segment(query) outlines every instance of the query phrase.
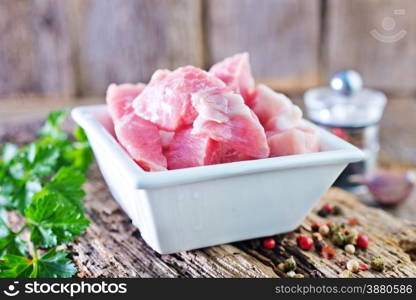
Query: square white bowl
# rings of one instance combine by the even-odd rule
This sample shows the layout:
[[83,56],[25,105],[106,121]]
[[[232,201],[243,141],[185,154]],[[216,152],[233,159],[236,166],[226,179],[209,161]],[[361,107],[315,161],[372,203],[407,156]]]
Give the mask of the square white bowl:
[[107,113],[106,105],[76,107],[72,112],[73,119],[85,130],[96,157],[98,164],[112,194],[139,229],[143,238],[153,249],[162,254],[172,253],[242,240],[273,235],[293,230],[299,225],[314,205],[335,180],[348,163],[355,162],[363,159],[363,153],[352,145],[306,121],[308,125],[319,129],[321,152],[315,153],[262,159],[158,172],[146,172],[136,164],[114,138],[113,124]]

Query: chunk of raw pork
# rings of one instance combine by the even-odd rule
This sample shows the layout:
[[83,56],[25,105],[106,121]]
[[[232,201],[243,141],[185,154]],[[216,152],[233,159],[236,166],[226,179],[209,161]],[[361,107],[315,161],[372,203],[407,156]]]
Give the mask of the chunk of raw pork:
[[220,79],[236,93],[241,94],[245,101],[245,103],[251,107],[251,103],[254,95],[255,89],[255,82],[251,72],[248,53],[241,53],[228,58],[212,66],[209,72]]
[[128,114],[133,113],[133,109],[132,104],[133,100],[142,92],[146,85],[142,83],[136,84],[122,84],[120,85],[112,84],[108,87],[106,97],[109,113],[113,120],[117,120]]
[[256,89],[256,96],[253,102],[252,108],[258,117],[261,123],[264,127],[266,131],[273,131],[278,132],[290,129],[299,125],[302,118],[302,113],[298,106],[294,105],[290,99],[283,94],[274,91],[265,85],[259,84]]
[[177,169],[207,165],[215,163],[212,159],[217,147],[218,143],[208,137],[192,133],[192,127],[188,127],[188,128],[177,131],[164,153],[167,159],[168,169]]
[[117,138],[120,143],[128,153],[143,169],[151,171],[159,171],[166,170],[167,166],[166,159],[162,153],[162,147],[159,129],[155,125],[148,121],[141,118],[135,114],[132,105],[133,100],[143,91],[145,84],[139,84],[136,85],[128,84],[117,85],[113,84],[108,87],[106,98],[109,110],[109,113],[113,120],[115,127],[115,133]]
[[195,120],[193,126],[193,133],[200,134],[207,136],[218,142],[227,144],[232,148],[242,153],[255,158],[264,158],[269,156],[269,149],[265,132],[258,119],[248,106],[244,104],[244,100],[240,95],[232,93],[221,93],[210,91],[206,92],[193,93],[192,100],[193,105],[198,113],[198,117]]
[[133,106],[137,115],[157,125],[160,129],[168,131],[174,131],[192,124],[197,114],[191,103],[191,96],[193,93],[211,90],[226,91],[228,89],[222,81],[207,72],[192,66],[180,67],[174,71],[160,70],[155,73],[150,82],[143,91],[134,101]]
[[314,128],[303,126],[299,126],[279,133],[268,132],[268,141],[270,148],[270,157],[299,154],[310,153],[319,151],[319,138],[318,134]]

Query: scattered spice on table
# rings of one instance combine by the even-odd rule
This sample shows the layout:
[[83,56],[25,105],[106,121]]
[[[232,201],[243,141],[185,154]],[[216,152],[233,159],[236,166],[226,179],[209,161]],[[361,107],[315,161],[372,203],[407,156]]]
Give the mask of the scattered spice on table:
[[372,258],[371,263],[371,268],[376,271],[380,272],[384,271],[385,267],[385,264],[383,258],[381,256],[377,256],[377,257]]

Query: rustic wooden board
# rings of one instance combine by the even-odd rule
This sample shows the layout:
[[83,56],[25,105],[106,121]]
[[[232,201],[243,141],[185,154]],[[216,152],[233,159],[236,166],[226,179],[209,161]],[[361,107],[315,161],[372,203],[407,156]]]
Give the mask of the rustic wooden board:
[[[416,43],[415,39],[416,33],[416,13],[414,0],[400,0],[394,1],[384,0],[368,1],[352,0],[348,1],[340,0],[327,1],[325,29],[325,38],[328,46],[322,57],[326,58],[327,70],[327,77],[337,70],[345,68],[353,68],[358,70],[363,76],[366,85],[381,88],[399,94],[413,94],[416,90],[414,83],[414,79],[416,75],[415,61],[416,57]],[[388,40],[384,37],[391,37],[400,32],[405,30],[407,35],[395,42],[382,42]],[[383,38],[375,39],[371,33],[375,29]],[[393,19],[395,23],[389,23]]]
[[66,1],[38,0],[31,1],[17,0],[5,0],[0,2],[0,95],[7,95],[21,93],[61,94],[73,94],[75,90],[74,77],[74,72],[71,59],[72,51],[69,30],[69,24],[66,12]]
[[[97,169],[92,169],[87,186],[86,209],[92,222],[87,232],[69,247],[80,271],[79,277],[125,277],[129,276],[140,277],[282,277],[286,276],[276,266],[292,254],[298,262],[298,272],[308,277],[342,277],[346,268],[333,261],[324,259],[314,251],[299,251],[295,241],[296,233],[277,236],[278,246],[272,251],[261,248],[260,239],[178,253],[173,255],[160,255],[149,248],[141,238],[137,229],[130,223],[129,219],[111,197]],[[332,189],[325,196],[323,201],[341,205],[346,215],[330,219],[339,222],[347,222],[349,217],[356,217],[362,225],[358,228],[369,235],[371,240],[370,248],[366,251],[358,251],[356,259],[368,264],[373,256],[382,255],[386,261],[387,270],[382,273],[367,271],[352,275],[356,277],[416,277],[416,266],[400,245],[404,245],[409,253],[416,254],[416,228],[378,209],[370,208],[360,203],[352,195],[337,189]],[[312,212],[299,229],[303,233],[310,234],[310,224],[314,221],[325,221]],[[347,260],[352,256],[337,248],[337,257],[345,256]]]
[[267,0],[215,0],[206,2],[206,21],[205,36],[207,48],[207,60],[208,66],[228,56],[240,52],[245,51],[250,52],[253,72],[257,80],[267,82],[275,87],[280,89],[289,90],[295,87],[301,89],[318,83],[320,32],[320,1],[284,0],[273,1]]
[[202,46],[201,1],[175,0],[127,0],[123,1],[113,0],[107,1],[93,0],[78,1],[77,8],[80,16],[78,21],[80,86],[82,90],[89,94],[103,95],[108,85],[113,82],[117,83],[147,81],[157,68],[173,68],[183,65],[189,64],[201,66],[203,61]]
[[[295,237],[300,233],[310,234],[312,222],[318,221],[322,222],[330,220],[338,222],[347,222],[349,218],[356,217],[361,225],[356,229],[369,235],[371,242],[367,251],[358,250],[355,258],[367,264],[374,255],[382,255],[387,263],[386,271],[382,273],[367,271],[351,275],[355,277],[416,277],[416,265],[410,258],[416,259],[416,224],[403,221],[377,208],[370,208],[361,203],[352,195],[337,189],[331,189],[317,205],[318,207],[327,202],[338,205],[343,209],[345,215],[323,219],[317,215],[315,208],[308,216],[297,231],[277,236],[278,246],[273,250],[267,250],[261,247],[261,240],[258,239],[179,253],[172,255],[160,255],[148,247],[140,236],[139,232],[131,223],[127,216],[112,198],[95,164],[89,174],[89,179],[85,186],[87,193],[85,200],[87,214],[91,222],[87,232],[68,247],[79,269],[78,277],[283,277],[287,275],[278,270],[278,264],[293,254],[298,264],[297,272],[307,277],[336,277],[345,276],[345,267],[333,260],[326,260],[314,251],[302,251],[296,246]],[[24,126],[3,127],[0,131],[0,144],[6,140],[23,143],[34,138],[37,125],[32,122]],[[337,249],[337,257],[353,258],[341,249]]]

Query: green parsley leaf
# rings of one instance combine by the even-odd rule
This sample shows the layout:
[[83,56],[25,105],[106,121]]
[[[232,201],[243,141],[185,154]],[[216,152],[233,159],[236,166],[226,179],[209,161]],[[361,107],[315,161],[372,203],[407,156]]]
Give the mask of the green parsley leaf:
[[32,260],[22,256],[8,254],[0,258],[0,278],[14,278],[23,277],[30,278],[33,271],[33,267]]
[[15,233],[7,226],[3,219],[0,219],[0,257],[6,254],[26,255],[28,251],[28,248],[25,242]]
[[5,143],[2,148],[2,159],[6,166],[14,157],[15,157],[19,150],[19,149],[16,145],[9,143]]
[[55,176],[46,184],[44,188],[48,193],[52,193],[58,198],[75,206],[81,211],[83,210],[83,206],[82,199],[85,195],[85,193],[82,189],[82,186],[86,180],[85,176],[82,172],[75,168],[71,167],[61,167]]
[[74,205],[69,205],[54,194],[41,191],[41,192],[35,195],[33,200],[29,207],[25,210],[25,215],[30,224],[31,230],[31,240],[35,245],[39,245],[43,247],[49,247],[60,244],[70,242],[77,236],[84,232],[87,227],[89,222],[78,209],[74,209]]
[[64,278],[71,277],[76,274],[77,270],[75,266],[69,258],[67,258],[67,253],[63,250],[57,251],[55,247],[42,256],[37,262],[38,266],[37,267],[38,273],[32,275],[37,275],[34,277],[43,278]]
[[48,115],[46,122],[45,123],[39,132],[40,137],[48,137],[57,140],[64,140],[67,138],[67,134],[61,129],[62,125],[65,120],[68,113],[68,111],[66,110],[60,110],[52,112]]

